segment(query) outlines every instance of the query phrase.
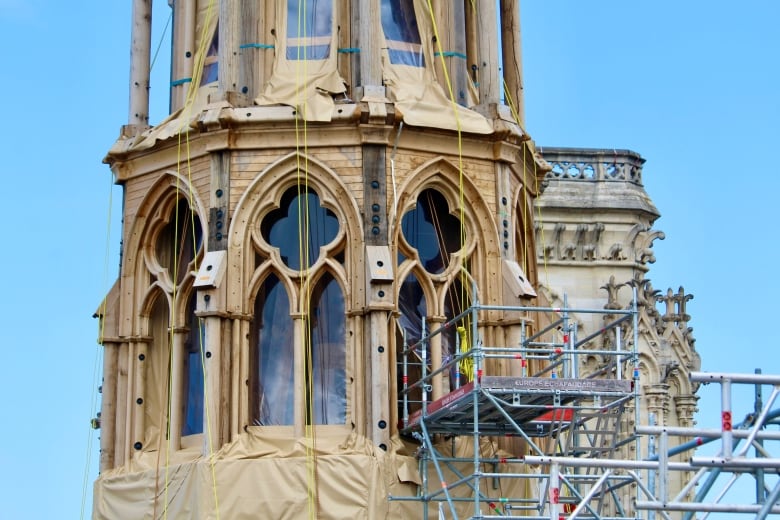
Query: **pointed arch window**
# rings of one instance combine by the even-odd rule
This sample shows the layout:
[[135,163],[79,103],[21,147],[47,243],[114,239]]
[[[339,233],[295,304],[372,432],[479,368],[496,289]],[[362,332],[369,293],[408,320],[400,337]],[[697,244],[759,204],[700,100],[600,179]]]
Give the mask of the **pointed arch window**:
[[[398,301],[398,331],[405,341],[397,341],[397,354],[407,347],[416,343],[434,328],[442,324],[441,319],[450,320],[468,308],[471,299],[464,280],[468,278],[469,263],[453,265],[453,256],[464,248],[466,236],[461,220],[452,214],[446,197],[436,189],[428,188],[420,192],[413,207],[401,218],[400,233],[402,237],[398,256],[399,270],[406,269],[409,273],[399,288]],[[438,358],[443,365],[451,360],[457,349],[458,341],[455,327],[450,327],[435,340],[426,345],[427,373],[439,369]],[[455,388],[459,368],[453,366],[448,373],[442,375],[444,387]],[[417,367],[422,359],[422,352],[416,352],[416,361],[410,361],[414,366],[409,368],[409,382],[422,375]],[[440,344],[441,351],[431,354],[431,344]],[[414,402],[421,398],[420,392],[413,392],[409,397]],[[423,328],[423,320],[428,320],[428,324]],[[467,326],[465,321],[457,324]]]
[[142,445],[154,450],[159,448],[164,439],[162,432],[167,431],[167,421],[165,412],[168,408],[168,393],[170,378],[169,362],[171,342],[170,333],[170,312],[167,300],[164,294],[160,293],[156,297],[150,311],[149,318],[149,333],[151,340],[148,351],[144,357],[148,357],[148,361],[143,366],[146,371],[145,384],[143,389],[144,417],[145,430]]
[[[251,387],[252,424],[261,426],[294,425],[298,420],[307,425],[342,425],[347,423],[346,343],[346,308],[344,291],[335,273],[336,264],[343,264],[343,246],[336,242],[340,228],[338,219],[333,211],[323,206],[315,190],[292,187],[283,193],[278,208],[269,212],[259,223],[260,232],[267,245],[276,250],[283,266],[298,272],[291,274],[281,266],[266,276],[255,296],[254,319],[252,327],[253,363]],[[320,262],[322,254],[336,262]],[[300,302],[294,310],[292,300]],[[302,408],[296,411],[296,401]]]
[[309,328],[310,346],[306,369],[307,393],[307,400],[313,413],[308,414],[307,424],[346,424],[346,361],[345,310],[343,293],[338,283],[330,273],[326,273],[318,282],[313,291],[309,319]]
[[288,293],[276,275],[270,275],[264,282],[255,299],[255,305],[253,333],[255,347],[254,352],[255,356],[252,381],[253,411],[252,424],[261,425],[292,425],[294,417],[293,412],[294,386],[289,383],[294,380],[293,322],[291,318]]
[[150,283],[156,286],[148,317],[148,333],[152,341],[139,369],[146,371],[146,383],[140,403],[144,405],[144,438],[141,445],[152,450],[161,449],[166,436],[176,444],[178,438],[202,433],[204,428],[204,376],[202,359],[203,327],[200,319],[195,315],[196,299],[191,285],[196,267],[196,260],[202,252],[203,233],[199,217],[185,196],[165,199],[161,206],[168,209],[156,232],[150,238],[146,257],[150,275]]

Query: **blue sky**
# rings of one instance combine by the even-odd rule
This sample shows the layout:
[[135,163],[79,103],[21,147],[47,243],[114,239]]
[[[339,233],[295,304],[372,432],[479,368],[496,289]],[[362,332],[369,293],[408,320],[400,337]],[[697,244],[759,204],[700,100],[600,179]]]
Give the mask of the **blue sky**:
[[[773,0],[719,1],[523,0],[523,37],[528,129],[539,145],[635,149],[647,159],[643,177],[646,189],[663,215],[654,225],[668,237],[654,244],[657,260],[649,275],[657,289],[682,286],[695,296],[688,309],[705,371],[779,373],[774,305],[780,289],[776,273],[778,246],[773,214],[780,185],[776,156],[780,115],[780,30],[780,2]],[[0,518],[78,518],[81,513],[85,469],[91,456],[85,519],[88,515],[99,444],[88,425],[94,406],[97,323],[90,317],[117,274],[121,191],[111,188],[109,168],[100,162],[127,118],[131,2],[0,0],[0,47],[3,51],[3,174],[6,198],[0,209],[6,232],[0,256],[6,296],[0,305],[3,354],[0,382],[6,412],[1,434]],[[708,387],[702,391],[700,425],[719,426],[719,394]],[[159,121],[165,109],[165,66],[158,63],[152,118]],[[156,43],[167,15],[167,2],[159,1],[155,38]],[[733,407],[739,419],[752,405],[751,392]]]

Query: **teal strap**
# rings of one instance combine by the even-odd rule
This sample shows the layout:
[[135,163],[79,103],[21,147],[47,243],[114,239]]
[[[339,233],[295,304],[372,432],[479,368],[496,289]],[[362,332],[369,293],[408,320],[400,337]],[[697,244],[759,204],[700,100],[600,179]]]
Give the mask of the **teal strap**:
[[183,78],[171,82],[170,86],[173,87],[192,82],[192,78]]
[[254,48],[259,49],[274,49],[274,45],[273,44],[251,43],[247,43],[249,44],[244,44],[240,45],[240,49]]
[[358,48],[339,48],[337,53],[343,53],[347,54],[354,53],[360,53],[360,49]]
[[442,52],[436,52],[433,54],[437,57],[439,56],[448,57],[456,57],[464,59],[468,59],[466,55],[462,53],[454,51],[446,51]]

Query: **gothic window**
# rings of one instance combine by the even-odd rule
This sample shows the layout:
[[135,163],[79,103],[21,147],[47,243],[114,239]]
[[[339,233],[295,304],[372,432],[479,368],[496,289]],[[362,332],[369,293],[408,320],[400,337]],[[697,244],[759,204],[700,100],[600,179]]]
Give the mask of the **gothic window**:
[[190,208],[186,198],[178,199],[177,205],[173,208],[166,224],[157,237],[155,249],[156,259],[160,266],[168,276],[170,281],[177,285],[181,283],[189,272],[190,265],[195,258],[196,252],[200,249],[202,240],[202,231],[199,218]]
[[[252,336],[253,353],[251,387],[252,424],[264,426],[277,425],[293,425],[299,415],[307,424],[322,425],[346,424],[346,323],[345,300],[343,289],[332,272],[335,264],[320,262],[322,253],[339,264],[343,263],[343,247],[334,247],[334,241],[339,234],[339,222],[333,211],[322,206],[316,191],[292,187],[282,194],[279,207],[262,218],[259,226],[262,237],[271,248],[277,251],[283,265],[266,275],[255,296]],[[296,388],[302,389],[302,409],[296,413],[294,394]],[[294,275],[285,275],[282,266],[298,272]],[[299,302],[297,311],[291,307],[291,301]],[[300,317],[294,321],[293,312]]]
[[413,0],[381,0],[381,22],[388,49],[388,55],[392,64],[408,65],[418,67],[425,67],[425,62],[422,50],[421,40],[416,17],[414,10]]
[[415,209],[405,214],[402,220],[402,229],[403,235],[409,245],[417,251],[420,261],[427,272],[434,274],[441,274],[449,265],[450,255],[461,247],[461,227],[459,219],[449,213],[446,199],[438,191],[431,189],[426,189],[419,195]]
[[290,60],[323,60],[329,57],[331,51],[330,47],[333,22],[333,5],[332,0],[287,0],[287,35],[286,58]]
[[[413,267],[399,288],[398,303],[399,309],[398,328],[408,347],[422,338],[423,332],[429,333],[442,323],[431,323],[430,318],[435,317],[451,319],[467,309],[470,303],[466,285],[460,279],[468,270],[468,265],[452,266],[452,255],[462,250],[465,237],[460,219],[452,215],[446,198],[438,190],[426,189],[418,195],[415,207],[402,216],[401,233],[403,237],[399,252],[399,269],[411,263]],[[447,363],[452,357],[457,347],[456,332],[454,326],[441,334],[441,363]],[[445,376],[451,389],[455,382],[457,370],[454,366]],[[428,372],[440,368],[432,364],[433,357],[428,346]],[[410,383],[421,374],[419,368],[410,368]],[[418,366],[422,356],[419,351],[411,362]],[[425,287],[435,300],[427,301]],[[428,319],[427,330],[423,331],[423,319]],[[411,395],[411,400],[419,400],[420,393]],[[399,340],[399,353],[403,343]]]
[[[152,340],[142,366],[146,373],[143,401],[145,409],[145,446],[151,443],[152,449],[159,449],[169,425],[169,410],[176,414],[176,422],[180,427],[171,438],[203,433],[204,380],[201,350],[203,343],[203,326],[195,314],[195,294],[190,290],[196,264],[195,260],[201,254],[203,235],[200,220],[185,197],[173,200],[168,199],[168,210],[148,250],[147,265],[151,275],[150,279],[156,293],[148,315],[149,331]],[[171,381],[178,381],[175,389],[171,387]],[[173,359],[180,360],[175,366],[170,363]]]
[[317,194],[312,191],[300,190],[293,188],[286,191],[282,198],[280,209],[271,212],[262,222],[261,229],[264,239],[279,250],[282,260],[287,267],[297,270],[309,268],[317,261],[320,247],[327,245],[335,238],[339,228],[338,220],[332,211],[321,206]]

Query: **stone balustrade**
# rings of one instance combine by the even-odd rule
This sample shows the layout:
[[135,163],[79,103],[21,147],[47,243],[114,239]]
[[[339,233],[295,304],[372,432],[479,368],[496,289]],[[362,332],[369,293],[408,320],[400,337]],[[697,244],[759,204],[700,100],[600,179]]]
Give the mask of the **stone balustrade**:
[[628,181],[642,186],[642,166],[645,161],[639,154],[629,150],[548,147],[539,147],[539,151],[552,168],[545,178],[552,179],[586,181]]

